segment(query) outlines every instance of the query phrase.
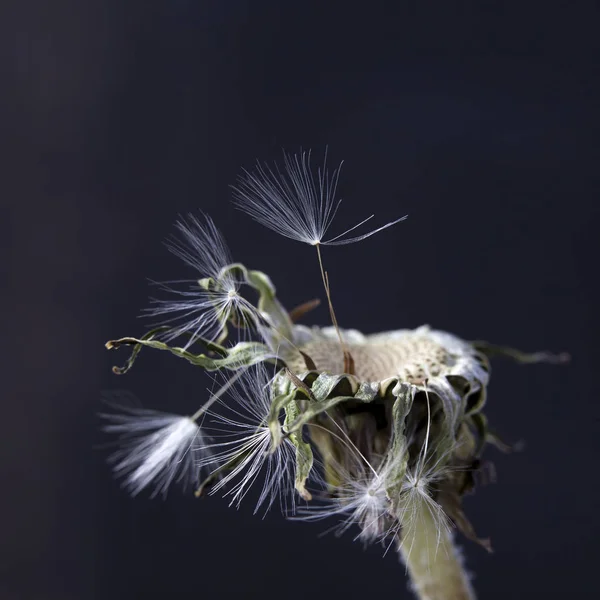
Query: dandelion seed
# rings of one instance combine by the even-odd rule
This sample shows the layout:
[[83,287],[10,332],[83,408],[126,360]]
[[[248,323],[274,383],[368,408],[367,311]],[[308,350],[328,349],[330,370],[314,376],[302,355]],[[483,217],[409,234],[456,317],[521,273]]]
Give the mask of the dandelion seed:
[[213,472],[228,466],[228,471],[211,490],[211,494],[224,490],[224,495],[231,498],[230,505],[239,506],[257,479],[262,475],[264,482],[256,504],[255,514],[264,504],[266,513],[278,498],[284,511],[294,507],[295,449],[292,443],[286,439],[271,453],[272,434],[267,422],[271,406],[271,379],[265,366],[260,363],[242,375],[237,386],[230,388],[227,398],[217,400],[217,407],[206,412],[213,418],[205,427],[213,439],[212,456],[199,460],[199,466],[218,465]]
[[368,221],[375,215],[370,216],[346,231],[328,240],[324,239],[340,206],[341,199],[336,199],[337,186],[342,163],[330,175],[326,163],[326,154],[323,167],[318,169],[316,175],[310,166],[311,151],[292,155],[284,152],[284,167],[282,172],[276,164],[274,168],[258,163],[254,172],[246,171],[233,188],[235,204],[261,224],[288,238],[311,245],[342,245],[361,241],[405,219],[406,215],[368,233],[350,238],[344,237]]
[[292,155],[284,153],[284,169],[282,173],[276,165],[275,171],[268,166],[259,163],[254,173],[246,171],[234,189],[234,201],[239,208],[247,213],[260,223],[284,236],[316,247],[321,275],[328,302],[332,323],[338,333],[338,339],[344,355],[345,372],[354,373],[354,361],[341,336],[331,297],[331,291],[327,274],[324,268],[320,250],[320,245],[342,245],[361,241],[405,219],[406,215],[363,235],[349,238],[344,237],[371,219],[372,215],[344,232],[328,240],[323,240],[342,202],[335,199],[341,165],[330,175],[327,169],[326,154],[323,168],[318,168],[316,176],[310,165],[310,151]]
[[122,447],[111,457],[115,474],[124,478],[126,486],[134,496],[146,488],[153,488],[152,497],[159,493],[166,494],[167,490],[174,481],[192,484],[197,483],[198,473],[194,448],[205,446],[199,426],[188,417],[164,413],[145,409],[122,406],[117,408],[121,411],[113,414],[108,413],[100,415],[111,423],[103,428],[106,432],[121,434]]
[[385,491],[383,480],[378,475],[362,478],[348,478],[347,482],[337,489],[335,497],[327,499],[324,505],[310,505],[303,509],[296,520],[311,521],[322,520],[334,517],[343,517],[340,523],[334,527],[338,534],[344,533],[355,524],[361,530],[354,539],[359,539],[366,543],[385,538],[391,529],[384,527],[390,504]]
[[[160,323],[172,323],[173,327],[163,337],[168,340],[185,334],[189,335],[189,341],[185,344],[186,349],[194,343],[199,336],[213,340],[223,334],[227,322],[232,320],[238,324],[242,332],[253,325],[258,314],[255,308],[240,293],[241,284],[227,267],[233,262],[223,237],[210,218],[206,215],[204,224],[190,214],[187,221],[181,219],[176,225],[181,235],[181,239],[172,239],[168,244],[169,249],[188,265],[196,270],[200,276],[199,280],[177,281],[158,284],[161,288],[178,296],[178,299],[162,300],[152,299],[154,306],[145,312],[150,316],[171,316]],[[172,284],[188,283],[187,289],[178,289]]]
[[333,497],[327,499],[323,505],[310,505],[304,508],[296,519],[307,521],[323,520],[333,517],[343,517],[340,522],[333,528],[340,536],[353,526],[358,526],[360,530],[353,540],[360,540],[366,544],[376,541],[383,541],[394,531],[390,511],[391,506],[386,489],[389,483],[386,479],[387,472],[376,472],[371,465],[364,465],[364,458],[356,456],[361,461],[351,473],[338,464],[336,468],[342,482],[335,490]]

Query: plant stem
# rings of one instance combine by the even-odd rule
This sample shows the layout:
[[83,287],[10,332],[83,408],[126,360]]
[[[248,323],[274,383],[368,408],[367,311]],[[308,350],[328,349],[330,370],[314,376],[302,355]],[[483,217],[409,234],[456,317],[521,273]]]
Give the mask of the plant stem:
[[330,287],[327,273],[324,269],[320,249],[320,244],[316,243],[316,248],[320,270],[328,302],[332,323],[336,331],[342,351],[344,359],[344,372],[353,375],[355,374],[354,360],[347,347],[342,337],[338,324],[331,298]]
[[419,600],[475,600],[475,595],[467,575],[464,569],[458,549],[454,546],[452,536],[446,529],[439,527],[429,510],[424,510],[419,519],[418,527],[410,540],[410,544],[401,542],[399,546],[399,552],[403,561],[406,565],[411,579],[413,589]]

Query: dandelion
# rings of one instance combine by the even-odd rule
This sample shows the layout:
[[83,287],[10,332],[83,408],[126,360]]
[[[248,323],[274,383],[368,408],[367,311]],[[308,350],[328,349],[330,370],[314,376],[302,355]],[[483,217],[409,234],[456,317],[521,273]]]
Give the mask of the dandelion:
[[[255,486],[259,492],[255,512],[269,509],[278,501],[284,512],[304,521],[335,517],[339,533],[355,528],[355,538],[365,543],[384,542],[387,549],[395,545],[411,579],[413,591],[423,600],[465,600],[475,596],[453,540],[457,531],[489,550],[489,541],[478,538],[462,508],[462,496],[474,490],[483,452],[489,444],[505,447],[489,428],[485,414],[491,357],[506,356],[523,363],[566,361],[566,355],[527,353],[478,341],[471,342],[427,326],[368,334],[340,327],[335,318],[327,273],[321,259],[320,246],[358,242],[398,221],[361,236],[347,237],[357,226],[333,238],[325,238],[340,205],[336,197],[339,168],[330,175],[325,166],[314,174],[310,167],[310,153],[284,156],[284,171],[259,165],[255,173],[246,173],[236,189],[236,203],[254,218],[286,237],[316,246],[333,327],[294,325],[294,319],[315,305],[314,301],[288,312],[277,299],[275,288],[268,276],[231,261],[219,232],[209,218],[178,225],[186,244],[171,248],[202,275],[195,287],[182,293],[182,300],[161,305],[158,311],[179,318],[166,335],[167,342],[155,340],[152,332],[140,338],[127,337],[107,342],[107,348],[133,347],[129,360],[114,372],[127,373],[143,348],[158,349],[187,360],[192,366],[223,376],[226,382],[189,418],[131,408],[109,417],[108,430],[122,435],[123,446],[114,458],[116,470],[134,494],[148,487],[164,493],[169,485],[182,479],[197,482],[196,495],[222,493],[237,508]],[[171,338],[183,334],[202,341],[207,350],[199,354],[167,343]],[[246,337],[230,344],[226,335],[228,324],[245,326]],[[240,286],[249,285],[258,295],[255,305],[239,295]],[[207,477],[198,484],[200,471]],[[296,512],[299,497],[304,503]]]

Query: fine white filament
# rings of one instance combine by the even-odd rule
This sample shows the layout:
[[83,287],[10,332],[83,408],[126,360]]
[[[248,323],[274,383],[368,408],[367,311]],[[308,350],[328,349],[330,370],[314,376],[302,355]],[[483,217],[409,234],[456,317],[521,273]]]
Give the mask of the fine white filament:
[[227,488],[223,495],[231,498],[230,504],[239,506],[253,484],[262,472],[264,482],[256,504],[255,513],[264,504],[266,513],[276,500],[280,500],[282,510],[294,508],[295,448],[289,440],[285,440],[271,453],[272,437],[267,422],[271,406],[271,379],[263,363],[253,367],[240,378],[239,384],[228,391],[229,400],[218,400],[220,410],[207,412],[213,418],[205,426],[215,443],[211,446],[211,454],[200,461],[200,466],[218,468],[230,465],[217,484],[211,490],[211,494]]
[[[204,215],[204,222],[199,221],[195,216],[189,214],[187,221],[182,219],[176,225],[181,235],[181,239],[173,238],[167,244],[170,250],[196,271],[199,276],[197,280],[175,281],[157,284],[162,288],[179,297],[167,300],[151,299],[153,307],[145,311],[151,316],[168,316],[160,323],[174,325],[163,337],[170,340],[185,334],[189,336],[186,349],[200,336],[213,340],[221,334],[228,319],[234,315],[238,322],[247,326],[256,309],[238,293],[242,284],[225,268],[233,262],[223,236],[209,217]],[[198,279],[210,278],[215,282],[210,291],[199,284]],[[188,284],[184,289],[177,289],[176,284]]]
[[406,216],[399,218],[363,235],[349,238],[344,237],[349,233],[370,220],[374,215],[370,216],[341,234],[327,240],[323,240],[340,206],[341,199],[336,200],[336,193],[341,164],[330,174],[327,169],[326,155],[323,167],[314,172],[310,164],[311,153],[310,151],[292,155],[284,152],[283,170],[258,163],[253,172],[245,171],[234,188],[234,203],[258,222],[285,237],[311,245],[342,245],[361,241],[405,219]]

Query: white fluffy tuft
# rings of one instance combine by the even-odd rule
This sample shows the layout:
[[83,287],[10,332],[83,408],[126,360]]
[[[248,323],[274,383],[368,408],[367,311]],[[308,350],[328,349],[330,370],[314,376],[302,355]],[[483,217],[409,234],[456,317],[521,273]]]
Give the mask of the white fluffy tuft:
[[271,453],[272,437],[267,421],[271,405],[271,379],[265,366],[261,363],[253,367],[240,378],[237,385],[228,391],[229,400],[218,399],[218,412],[211,410],[207,413],[213,418],[204,426],[214,440],[212,448],[214,454],[201,460],[199,465],[213,467],[217,464],[216,470],[230,464],[230,469],[211,490],[212,494],[224,489],[224,495],[231,498],[230,505],[239,506],[253,484],[262,473],[264,481],[255,509],[255,513],[265,504],[265,514],[278,498],[283,510],[294,509],[295,447],[287,438]]
[[364,477],[356,479],[348,478],[346,482],[335,490],[336,496],[327,500],[327,504],[305,507],[296,519],[310,521],[326,519],[332,517],[342,517],[335,529],[340,535],[355,525],[361,529],[354,539],[362,541],[366,544],[375,541],[383,541],[392,531],[390,516],[390,503],[386,490],[386,479],[379,473],[365,473]]
[[200,429],[197,424],[188,417],[157,412],[138,408],[120,407],[120,412],[111,414],[101,414],[111,423],[103,428],[107,432],[121,434],[122,447],[109,459],[115,464],[113,468],[116,475],[124,478],[126,486],[134,496],[146,488],[153,488],[152,497],[162,492],[163,496],[174,481],[181,481],[185,484],[197,482],[198,476],[198,469],[195,463],[196,448],[202,447]]
[[452,526],[450,521],[440,504],[433,497],[436,485],[440,483],[447,475],[450,469],[446,464],[454,449],[454,445],[447,445],[443,451],[445,439],[439,440],[435,447],[430,447],[431,409],[429,396],[426,389],[427,413],[427,427],[424,442],[414,466],[405,472],[397,505],[397,517],[401,525],[400,549],[406,557],[410,556],[416,540],[421,531],[428,529],[427,522],[433,522],[436,532],[435,548],[427,548],[429,556],[434,556],[438,549],[441,540],[450,534]]
[[335,198],[341,165],[330,174],[326,165],[326,154],[323,167],[318,169],[315,175],[310,166],[311,151],[295,154],[284,153],[283,172],[276,164],[274,168],[258,163],[253,172],[246,171],[233,188],[235,204],[261,224],[288,238],[311,245],[342,245],[360,241],[405,219],[404,217],[391,222],[366,234],[350,238],[344,237],[349,233],[371,219],[372,215],[343,233],[328,240],[324,239],[342,201]]
[[[189,338],[185,348],[193,344],[199,336],[213,340],[221,334],[228,319],[233,316],[241,324],[249,326],[256,309],[239,294],[241,284],[230,272],[223,269],[233,262],[224,239],[210,217],[204,215],[204,223],[190,214],[186,220],[180,220],[176,226],[181,235],[181,239],[171,239],[167,245],[172,252],[197,271],[200,279],[212,278],[216,285],[209,291],[199,284],[197,280],[177,281],[157,284],[163,289],[179,297],[166,300],[151,299],[154,306],[145,311],[150,316],[167,316],[160,324],[172,324],[172,329],[163,337],[168,340],[187,334]],[[178,288],[178,284],[188,284],[183,290]]]
[[342,482],[332,490],[334,496],[327,499],[326,505],[309,506],[303,509],[297,519],[310,521],[324,519],[335,516],[343,518],[334,528],[340,535],[356,524],[360,530],[354,539],[363,541],[365,545],[375,541],[384,542],[391,534],[395,534],[397,529],[388,492],[388,488],[392,485],[398,466],[393,459],[383,460],[379,457],[377,461],[381,463],[378,468],[374,467],[358,449],[344,430],[332,418],[331,423],[337,426],[339,433],[330,432],[346,449],[345,462],[347,466],[335,462],[330,466]]

